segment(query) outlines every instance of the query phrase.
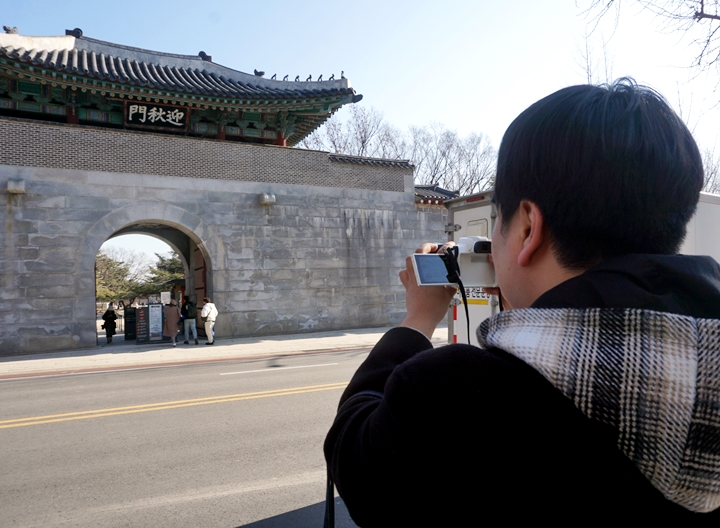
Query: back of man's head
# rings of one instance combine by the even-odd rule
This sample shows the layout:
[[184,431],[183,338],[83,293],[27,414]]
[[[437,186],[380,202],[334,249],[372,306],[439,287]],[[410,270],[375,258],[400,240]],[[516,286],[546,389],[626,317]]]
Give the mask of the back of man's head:
[[504,220],[504,226],[514,216],[522,199],[534,202],[542,212],[556,256],[563,267],[574,269],[585,269],[614,256],[633,253],[673,254],[677,252],[685,235],[687,223],[695,212],[703,182],[702,158],[689,130],[659,94],[628,79],[621,79],[608,86],[579,85],[562,89],[535,103],[518,116],[505,133],[499,151],[494,200]]

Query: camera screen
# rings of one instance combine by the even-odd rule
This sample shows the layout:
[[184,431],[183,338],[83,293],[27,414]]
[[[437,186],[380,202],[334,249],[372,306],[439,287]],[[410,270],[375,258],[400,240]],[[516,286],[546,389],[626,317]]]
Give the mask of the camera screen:
[[412,256],[419,285],[446,285],[450,284],[447,278],[448,273],[444,261],[440,255],[436,254],[414,254]]

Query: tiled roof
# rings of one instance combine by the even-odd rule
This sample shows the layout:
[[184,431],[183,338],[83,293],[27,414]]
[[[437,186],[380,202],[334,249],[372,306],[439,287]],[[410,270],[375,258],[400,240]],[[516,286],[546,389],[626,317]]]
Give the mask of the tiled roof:
[[355,93],[347,79],[316,82],[277,81],[237,71],[214,63],[197,56],[177,55],[119,45],[82,36],[38,37],[0,33],[0,56],[63,73],[95,78],[102,80],[171,91],[230,98],[263,99],[283,99],[350,95]]
[[432,185],[415,185],[415,196],[422,199],[443,200],[453,199],[459,195],[457,191],[451,191],[441,188],[436,184]]
[[355,156],[331,154],[329,156],[330,161],[345,163],[353,163],[369,165],[384,166],[408,168],[413,168],[414,166],[410,160],[398,160],[374,158]]

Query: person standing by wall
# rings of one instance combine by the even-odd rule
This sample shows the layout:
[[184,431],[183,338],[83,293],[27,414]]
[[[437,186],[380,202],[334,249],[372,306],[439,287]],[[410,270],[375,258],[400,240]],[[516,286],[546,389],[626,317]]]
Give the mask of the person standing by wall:
[[184,301],[181,307],[181,315],[183,319],[185,341],[184,339],[184,344],[189,344],[190,331],[193,335],[195,344],[198,345],[197,327],[196,326],[197,310],[196,303],[190,301],[190,296],[184,296]]
[[205,345],[214,345],[214,340],[213,329],[218,312],[217,308],[211,301],[210,297],[205,297],[203,300],[204,304],[201,311],[201,316],[204,322],[204,326],[208,341]]
[[176,340],[178,332],[178,323],[181,318],[181,313],[177,306],[177,302],[172,298],[169,305],[166,305],[163,310],[165,317],[163,328],[163,336],[169,336],[172,342],[172,346],[176,347]]
[[116,332],[116,322],[117,316],[111,303],[105,313],[101,316],[105,323],[101,326],[105,329],[106,335],[107,343],[112,343],[112,337]]

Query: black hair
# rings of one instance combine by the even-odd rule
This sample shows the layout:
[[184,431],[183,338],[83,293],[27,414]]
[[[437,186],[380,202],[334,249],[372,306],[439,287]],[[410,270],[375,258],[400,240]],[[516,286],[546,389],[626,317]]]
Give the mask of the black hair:
[[190,301],[190,297],[186,295],[187,296],[185,296],[182,298],[186,301]]
[[639,86],[631,79],[622,78],[610,85],[581,85],[564,88],[536,102],[518,116],[506,131],[499,150],[494,199],[506,227],[523,200],[534,202],[542,212],[556,257],[565,268],[585,269],[614,256],[633,253],[675,254],[686,234],[686,224],[695,212],[704,177],[701,155],[691,133],[662,97],[650,88]]

